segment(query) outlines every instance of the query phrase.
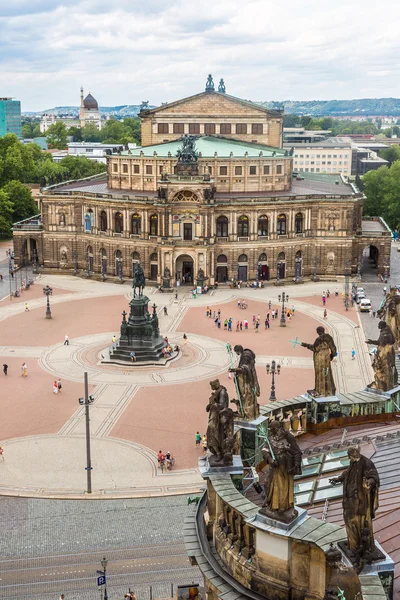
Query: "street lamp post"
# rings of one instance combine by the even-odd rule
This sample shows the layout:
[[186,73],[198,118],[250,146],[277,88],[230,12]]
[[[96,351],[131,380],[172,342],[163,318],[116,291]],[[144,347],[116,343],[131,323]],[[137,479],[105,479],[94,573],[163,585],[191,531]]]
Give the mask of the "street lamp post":
[[[103,559],[101,560],[101,564],[104,574],[105,579],[106,577],[106,570],[108,562],[108,561],[104,556]],[[103,600],[108,600],[108,597],[106,583],[105,581],[104,590]]]
[[267,375],[271,374],[272,378],[271,385],[270,401],[275,401],[276,399],[275,388],[275,374],[279,375],[280,374],[281,366],[279,363],[277,365],[275,360],[272,360],[271,364],[267,363],[266,365],[266,369]]
[[91,474],[92,467],[91,466],[91,459],[90,436],[90,419],[89,410],[90,404],[94,403],[94,396],[88,394],[88,375],[85,371],[84,376],[85,398],[79,398],[79,404],[85,406],[86,444],[86,465],[85,469],[87,472],[87,492],[88,494],[92,493]]
[[281,328],[286,326],[285,309],[285,305],[289,300],[289,295],[284,293],[278,295],[278,298],[279,302],[282,302],[282,310],[281,315],[280,324]]
[[49,299],[52,294],[52,288],[47,285],[45,286],[47,287],[43,288],[43,292],[46,297],[47,301],[46,314],[46,319],[51,319],[52,317],[50,307],[50,301]]
[[76,276],[78,271],[78,254],[76,250],[75,250],[73,254],[74,260],[74,276]]

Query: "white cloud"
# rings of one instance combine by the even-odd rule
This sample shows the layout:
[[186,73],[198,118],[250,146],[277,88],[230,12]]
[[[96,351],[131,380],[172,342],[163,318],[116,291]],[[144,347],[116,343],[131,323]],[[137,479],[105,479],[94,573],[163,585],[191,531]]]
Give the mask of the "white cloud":
[[101,105],[136,103],[147,98],[153,105],[202,91],[208,72],[213,73],[215,81],[224,76],[228,93],[253,100],[316,99],[392,96],[400,96],[398,23],[400,14],[399,3],[390,0],[383,6],[372,0],[343,1],[309,0],[303,3],[288,0],[284,3],[268,0],[229,0],[194,2],[171,0],[167,3],[160,0],[63,0],[13,0],[9,7],[0,7],[0,26],[2,33],[2,52],[0,56],[0,84],[3,94],[21,98],[23,110],[40,110],[56,105],[78,104],[80,84],[91,91]]

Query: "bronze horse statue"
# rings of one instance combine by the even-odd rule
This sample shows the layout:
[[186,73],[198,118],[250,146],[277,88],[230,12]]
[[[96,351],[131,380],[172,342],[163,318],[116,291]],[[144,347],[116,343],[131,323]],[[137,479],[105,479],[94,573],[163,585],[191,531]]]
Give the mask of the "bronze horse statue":
[[139,297],[143,296],[143,292],[145,285],[145,279],[144,272],[140,264],[141,263],[136,263],[134,269],[133,285],[133,289],[134,297],[136,297],[136,288],[138,288],[138,295]]

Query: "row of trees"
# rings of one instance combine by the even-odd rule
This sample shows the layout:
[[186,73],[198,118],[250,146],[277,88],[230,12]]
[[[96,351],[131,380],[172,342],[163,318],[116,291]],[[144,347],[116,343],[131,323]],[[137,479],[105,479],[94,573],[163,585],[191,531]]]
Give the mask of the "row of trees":
[[99,130],[94,123],[88,123],[84,128],[72,127],[67,129],[64,123],[60,121],[50,126],[46,134],[47,141],[50,148],[64,149],[66,147],[69,135],[73,137],[74,141],[94,142],[98,142],[110,144],[114,143],[116,144],[120,143],[125,145],[130,142],[140,144],[140,121],[136,118],[127,118],[123,121],[119,121],[112,119],[105,122],[101,130]]
[[36,144],[22,144],[15,135],[9,134],[0,139],[0,237],[10,237],[12,223],[28,218],[37,213],[37,207],[29,188],[23,184],[38,183],[42,186],[50,185],[64,181],[87,177],[106,171],[106,165],[89,160],[85,157],[76,157],[68,156],[62,159],[60,163],[55,163],[50,153],[43,152]]
[[370,171],[363,176],[362,180],[363,190],[366,197],[363,207],[363,214],[371,216],[381,215],[392,229],[399,229],[400,225],[400,149],[396,147],[398,159],[393,162],[390,167],[384,166],[376,170]]

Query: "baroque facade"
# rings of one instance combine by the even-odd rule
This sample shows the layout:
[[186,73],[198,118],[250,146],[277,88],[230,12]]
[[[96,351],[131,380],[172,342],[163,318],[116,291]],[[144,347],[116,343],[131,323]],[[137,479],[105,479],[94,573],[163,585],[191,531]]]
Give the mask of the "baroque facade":
[[[140,260],[148,280],[161,284],[165,268],[170,271],[173,283],[195,283],[200,272],[209,283],[237,280],[301,279],[315,275],[337,276],[357,271],[364,249],[368,249],[380,272],[390,266],[390,232],[380,219],[366,221],[362,219],[363,195],[342,176],[308,173],[293,178],[293,157],[290,149],[281,149],[283,114],[228,95],[223,90],[215,91],[208,81],[206,91],[186,99],[142,112],[142,147],[124,151],[107,159],[108,172],[87,180],[53,186],[42,190],[40,202],[41,216],[13,226],[16,262],[35,259],[46,269],[56,269],[105,277],[131,278],[134,264]],[[188,143],[193,153],[188,158],[183,154]]]

